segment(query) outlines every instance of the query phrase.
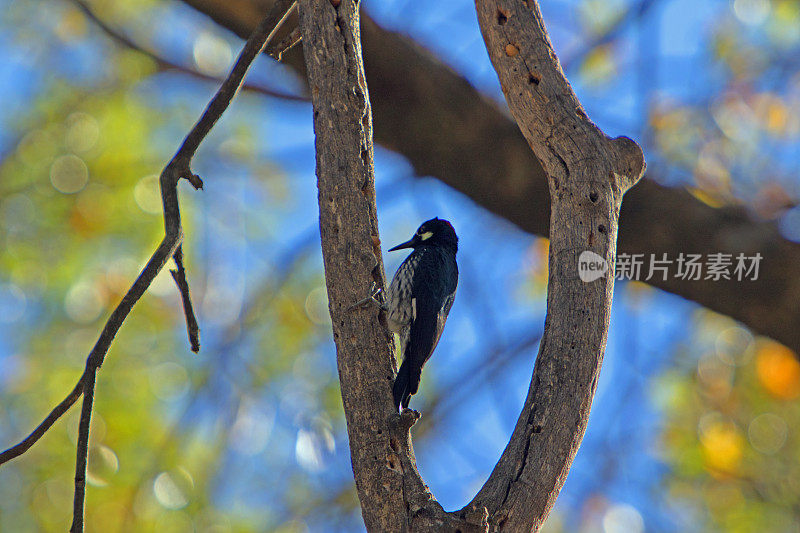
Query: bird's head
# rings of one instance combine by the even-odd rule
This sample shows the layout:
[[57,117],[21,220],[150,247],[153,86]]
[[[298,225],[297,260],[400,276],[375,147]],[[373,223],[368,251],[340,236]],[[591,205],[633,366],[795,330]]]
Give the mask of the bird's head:
[[413,237],[407,241],[390,249],[392,251],[409,248],[416,248],[420,246],[439,246],[452,248],[453,251],[457,251],[458,243],[458,238],[453,227],[448,220],[434,218],[423,223],[417,230]]

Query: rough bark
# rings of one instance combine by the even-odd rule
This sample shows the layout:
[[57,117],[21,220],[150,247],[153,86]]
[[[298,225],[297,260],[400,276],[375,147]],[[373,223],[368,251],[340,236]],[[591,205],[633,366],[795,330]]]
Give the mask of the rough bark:
[[[533,234],[548,236],[550,217],[545,173],[516,126],[495,103],[481,96],[468,82],[405,36],[383,29],[367,17],[362,17],[362,37],[367,77],[372,89],[376,142],[407,157],[418,175],[433,176],[473,199],[478,204]],[[761,253],[763,257],[759,281],[742,283],[651,278],[647,283],[686,298],[743,322],[755,331],[772,337],[800,353],[800,278],[794,266],[800,262],[800,246],[782,237],[774,223],[755,220],[743,207],[711,208],[680,188],[668,188],[646,178],[628,195],[621,212],[622,227],[618,247],[620,253],[676,256],[680,253]],[[270,0],[182,0],[242,37],[247,35]],[[302,58],[289,52],[284,60],[302,73]]]
[[614,281],[610,274],[590,282],[582,281],[577,272],[580,253],[589,250],[604,258],[609,266],[614,264],[618,219],[623,194],[645,173],[642,150],[626,136],[612,139],[603,134],[587,117],[562,72],[535,0],[476,0],[476,6],[482,34],[511,111],[530,146],[547,171],[551,199],[550,246],[547,313],[545,327],[528,395],[511,439],[491,475],[471,504],[488,509],[491,530],[516,532],[538,530],[554,504],[584,434],[606,344]]
[[608,139],[586,116],[560,70],[535,4],[530,12],[514,0],[478,2],[479,16],[487,47],[520,128],[547,171],[552,207],[547,319],[530,391],[512,438],[490,478],[469,506],[456,513],[445,513],[422,482],[416,469],[409,431],[419,415],[407,409],[401,416],[394,412],[389,389],[393,375],[393,356],[382,310],[353,308],[353,304],[372,282],[382,288],[384,280],[375,208],[370,106],[360,55],[357,5],[352,1],[300,0],[300,25],[314,111],[321,234],[326,282],[354,475],[368,531],[523,531],[539,528],[554,502],[584,433],[605,347],[614,281],[611,274],[586,284],[578,277],[578,259],[582,251],[591,250],[613,265],[619,212],[623,193],[644,174],[642,150],[629,138]]
[[475,527],[467,520],[444,512],[429,492],[417,473],[409,430],[418,417],[408,410],[403,417],[397,414],[392,401],[391,386],[394,375],[394,358],[384,312],[375,307],[353,308],[353,303],[368,291],[372,283],[382,288],[385,282],[376,214],[370,104],[362,66],[357,3],[352,0],[301,0],[299,5],[302,40],[313,104],[322,250],[340,381],[355,481],[367,530],[372,532],[431,531],[486,531],[485,519],[480,527]]

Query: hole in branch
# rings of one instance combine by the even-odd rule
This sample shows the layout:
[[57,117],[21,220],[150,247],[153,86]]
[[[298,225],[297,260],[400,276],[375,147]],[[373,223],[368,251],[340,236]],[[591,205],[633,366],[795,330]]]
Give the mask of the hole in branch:
[[498,9],[497,14],[497,22],[500,26],[505,25],[508,19],[507,13],[500,9]]

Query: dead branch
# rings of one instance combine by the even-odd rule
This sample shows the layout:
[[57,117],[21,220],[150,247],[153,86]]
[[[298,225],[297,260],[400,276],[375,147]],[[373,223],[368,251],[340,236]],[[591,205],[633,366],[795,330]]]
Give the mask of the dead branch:
[[76,464],[74,510],[71,532],[80,533],[84,528],[85,481],[91,414],[97,373],[118,331],[132,309],[170,258],[175,257],[184,286],[179,285],[184,303],[190,339],[198,333],[192,330],[193,313],[188,290],[183,271],[182,255],[179,250],[183,238],[177,188],[180,179],[186,179],[197,189],[202,188],[202,179],[191,172],[190,163],[200,144],[229,105],[239,88],[253,60],[270,40],[294,7],[296,0],[278,0],[247,41],[234,66],[198,121],[187,135],[179,149],[162,171],[160,181],[165,227],[165,236],[138,277],[109,317],[95,345],[87,358],[85,370],[74,389],[25,440],[0,454],[1,464],[25,452],[83,395],[84,399],[79,429]]
[[[614,282],[613,270],[619,215],[623,194],[642,177],[645,167],[642,151],[632,140],[624,137],[610,139],[588,118],[563,73],[535,0],[476,0],[476,11],[486,47],[511,111],[529,145],[547,173],[551,204],[548,293],[545,326],[528,395],[511,438],[490,477],[468,507],[486,507],[492,529],[512,532],[538,530],[552,508],[583,438],[606,344]],[[582,261],[605,263],[605,275],[588,277],[580,276]]]

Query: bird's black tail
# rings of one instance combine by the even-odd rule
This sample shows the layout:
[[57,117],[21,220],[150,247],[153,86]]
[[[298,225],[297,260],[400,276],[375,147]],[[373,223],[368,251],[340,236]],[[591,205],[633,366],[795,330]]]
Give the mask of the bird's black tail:
[[399,368],[393,387],[393,394],[395,407],[399,410],[401,405],[407,406],[410,396],[408,393],[410,373],[409,370],[409,363],[408,359],[405,359]]
[[393,394],[395,406],[399,411],[401,404],[404,409],[408,407],[411,395],[417,392],[421,376],[421,368],[414,368],[408,358],[405,358],[398,371],[393,387]]

